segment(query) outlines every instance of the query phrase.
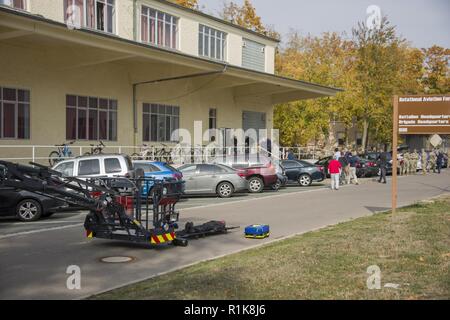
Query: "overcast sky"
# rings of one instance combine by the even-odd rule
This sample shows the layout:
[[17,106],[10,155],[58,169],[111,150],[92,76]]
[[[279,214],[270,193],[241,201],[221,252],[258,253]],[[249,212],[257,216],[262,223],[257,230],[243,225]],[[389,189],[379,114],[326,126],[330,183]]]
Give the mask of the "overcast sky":
[[[387,15],[392,24],[397,25],[397,31],[406,38],[416,47],[429,47],[434,44],[450,48],[450,0],[251,0],[265,24],[273,25],[283,36],[291,29],[297,30],[304,34],[320,35],[320,33],[328,31],[345,32],[350,36],[352,27],[356,25],[358,21],[367,21],[366,9],[370,5],[376,5],[381,8],[382,13]],[[204,11],[210,14],[217,15],[223,5],[223,0],[199,0],[200,5],[204,6]],[[242,4],[244,0],[234,0],[234,2]]]

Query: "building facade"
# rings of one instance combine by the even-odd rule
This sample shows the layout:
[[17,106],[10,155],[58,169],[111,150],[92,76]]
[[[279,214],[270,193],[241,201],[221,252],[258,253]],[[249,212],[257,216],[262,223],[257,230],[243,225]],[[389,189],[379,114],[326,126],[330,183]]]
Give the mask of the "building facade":
[[[182,127],[193,132],[195,121],[202,121],[204,130],[210,128],[243,128],[256,125],[270,130],[273,126],[273,104],[334,95],[339,90],[306,82],[274,76],[274,63],[277,40],[247,30],[203,13],[160,0],[0,0],[0,145],[50,145],[76,139],[76,144],[85,145],[101,140],[111,146],[138,146],[143,144],[174,143],[173,131]],[[20,152],[0,147],[0,158],[5,158],[12,153],[20,157]]]

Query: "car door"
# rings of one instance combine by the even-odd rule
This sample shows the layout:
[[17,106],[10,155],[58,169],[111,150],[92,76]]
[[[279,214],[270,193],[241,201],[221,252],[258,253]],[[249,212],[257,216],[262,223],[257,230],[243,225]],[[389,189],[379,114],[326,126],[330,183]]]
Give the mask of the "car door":
[[297,181],[300,174],[301,166],[301,164],[295,161],[291,160],[287,160],[282,162],[282,165],[285,169],[285,173],[288,178],[288,180],[293,181]]
[[193,164],[189,164],[191,165],[186,165],[180,168],[180,172],[181,171],[183,175],[183,179],[185,180],[185,193],[196,193],[197,191],[196,178],[197,169],[197,165]]
[[20,194],[16,189],[16,188],[4,186],[0,185],[0,211],[3,212],[9,211],[10,209],[14,210],[14,208],[19,200]]
[[198,164],[197,167],[196,183],[197,191],[201,193],[215,193],[215,189],[217,184],[218,175],[216,172],[216,166],[209,164]]

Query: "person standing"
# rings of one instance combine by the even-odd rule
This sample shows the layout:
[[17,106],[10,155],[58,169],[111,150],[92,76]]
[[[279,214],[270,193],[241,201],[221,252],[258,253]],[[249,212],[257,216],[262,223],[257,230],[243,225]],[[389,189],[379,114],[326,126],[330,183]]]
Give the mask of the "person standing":
[[434,150],[433,149],[430,153],[430,173],[432,169],[434,174],[436,171],[436,160],[437,162],[436,151]]
[[216,157],[218,154],[218,143],[217,145],[215,136],[211,136],[210,141],[210,143],[206,146],[205,151],[205,162],[208,163],[212,163],[215,161]]
[[409,171],[409,168],[410,154],[408,150],[403,154],[403,173],[404,175],[408,175]]
[[412,160],[411,167],[412,165],[411,171],[412,169],[412,174],[414,174],[414,176],[417,172],[417,163],[419,159],[419,155],[416,149],[415,148],[413,154],[412,152],[411,162]]
[[436,163],[438,174],[442,173],[441,172],[442,164],[443,164],[444,156],[443,152],[440,150],[437,151]]
[[386,184],[386,178],[387,160],[387,156],[386,152],[381,152],[378,158],[378,160],[380,171],[380,176],[378,182],[381,183],[381,182],[385,184]]
[[342,167],[340,162],[335,158],[333,158],[328,165],[328,169],[331,179],[331,190],[338,190],[339,188],[339,180],[341,172]]
[[349,164],[349,174],[347,177],[347,184],[350,184],[352,179],[356,185],[360,185],[359,184],[356,173],[356,168],[359,162],[359,158],[355,155],[352,154],[352,152],[349,152],[348,160]]
[[397,160],[398,160],[397,164],[399,173],[400,176],[404,174],[404,158],[403,154],[399,153],[398,152]]
[[340,162],[342,170],[341,169],[340,180],[341,184],[342,184],[346,183],[348,172],[348,162],[346,157],[343,153],[339,159],[338,157],[338,161]]
[[335,158],[333,159],[339,159],[341,156],[341,151],[340,153],[339,148],[335,148],[334,151],[335,152],[333,157]]
[[292,150],[293,149],[289,149],[287,157],[288,160],[295,160],[296,158]]
[[427,174],[427,155],[424,148],[423,150],[422,148],[421,157],[421,161],[422,173],[423,175]]

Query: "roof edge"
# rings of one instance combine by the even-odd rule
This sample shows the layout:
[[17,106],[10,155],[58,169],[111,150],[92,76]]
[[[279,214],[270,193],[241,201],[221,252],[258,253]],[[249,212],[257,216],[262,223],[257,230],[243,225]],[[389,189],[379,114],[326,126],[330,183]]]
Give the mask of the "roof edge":
[[[146,44],[114,35],[101,32],[91,29],[82,28],[75,31],[104,38],[110,40],[117,41],[135,46],[142,47],[171,55],[176,55],[188,59],[196,60],[200,62],[206,63],[217,66],[226,67],[230,70],[235,70],[241,72],[245,72],[249,74],[252,74],[269,79],[271,78],[275,80],[288,82],[292,85],[305,85],[323,92],[323,90],[328,91],[331,93],[338,93],[346,90],[340,88],[336,88],[323,85],[295,79],[250,69],[234,65],[224,62],[216,61],[184,53],[179,51],[171,50]],[[59,27],[67,27],[65,24],[54,20],[43,17],[43,16],[30,13],[28,11],[16,10],[12,8],[0,6],[0,11],[20,17],[44,23]],[[160,2],[164,0],[156,0]]]
[[214,16],[210,14],[205,13],[201,11],[182,6],[173,2],[166,0],[152,0],[160,3],[162,3],[160,4],[171,6],[178,9],[198,15],[202,16],[204,17],[226,25],[236,28],[240,30],[251,34],[280,44],[281,40],[276,38],[265,35],[244,27],[238,25],[223,19]]

